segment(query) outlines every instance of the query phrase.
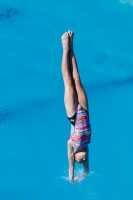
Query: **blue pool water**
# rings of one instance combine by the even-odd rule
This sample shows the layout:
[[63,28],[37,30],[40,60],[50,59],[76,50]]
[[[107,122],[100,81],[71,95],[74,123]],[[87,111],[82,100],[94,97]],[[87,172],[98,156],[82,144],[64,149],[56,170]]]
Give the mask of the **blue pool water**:
[[[133,104],[133,39],[132,35],[133,31],[133,0],[114,0],[108,1],[104,0],[100,1],[96,0],[90,1],[62,1],[58,0],[44,1],[43,0],[33,1],[29,0],[25,1],[5,0],[0,2],[0,116],[0,200],[51,200],[55,199],[62,200],[80,199],[85,200],[133,200],[133,165],[132,152],[133,128],[132,124]],[[90,145],[90,176],[84,180],[77,184],[70,184],[64,177],[68,177],[68,167],[66,143],[69,136],[69,123],[67,120],[63,102],[63,84],[61,74],[61,56],[62,52],[60,38],[63,32],[71,29],[75,31],[75,49],[82,81],[86,89],[89,99],[90,114],[92,129],[92,142]],[[81,172],[81,166],[76,164],[76,171]]]

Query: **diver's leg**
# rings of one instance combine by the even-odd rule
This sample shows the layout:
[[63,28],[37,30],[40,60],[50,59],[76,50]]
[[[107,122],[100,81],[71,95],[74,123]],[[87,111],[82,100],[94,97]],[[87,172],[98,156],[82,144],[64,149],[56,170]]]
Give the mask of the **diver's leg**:
[[74,84],[72,78],[70,70],[70,57],[69,59],[70,54],[69,49],[70,49],[69,42],[69,37],[68,33],[65,33],[63,34],[61,39],[62,39],[63,52],[62,59],[62,74],[64,82],[65,88],[65,92],[64,99],[67,115],[68,117],[72,117],[75,113],[77,105],[77,100],[74,88]]
[[68,32],[70,39],[70,61],[71,71],[74,81],[77,94],[78,101],[83,107],[84,108],[87,110],[88,110],[88,102],[86,93],[84,88],[81,82],[80,76],[78,70],[78,68],[76,60],[74,53],[73,43],[73,39],[74,33],[72,31],[68,31]]

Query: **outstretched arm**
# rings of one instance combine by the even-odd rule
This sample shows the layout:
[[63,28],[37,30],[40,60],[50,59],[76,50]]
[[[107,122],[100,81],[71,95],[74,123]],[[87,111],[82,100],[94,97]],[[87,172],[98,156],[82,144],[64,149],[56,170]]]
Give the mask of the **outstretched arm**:
[[84,170],[87,176],[89,173],[89,150],[87,146],[86,149],[86,160],[83,162]]
[[69,169],[69,180],[72,181],[74,180],[74,147],[72,145],[70,140],[68,140],[68,155]]

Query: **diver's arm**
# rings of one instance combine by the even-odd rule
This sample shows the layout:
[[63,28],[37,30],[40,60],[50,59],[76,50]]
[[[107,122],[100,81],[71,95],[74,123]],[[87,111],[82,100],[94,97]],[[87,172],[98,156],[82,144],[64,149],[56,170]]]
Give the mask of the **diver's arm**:
[[71,143],[72,142],[68,141],[68,155],[69,169],[69,180],[72,181],[74,180],[74,148]]
[[85,173],[86,173],[87,176],[89,172],[89,163],[87,158],[86,160],[83,164]]
[[84,170],[87,176],[88,173],[89,175],[89,150],[87,146],[86,149],[86,160],[83,162]]

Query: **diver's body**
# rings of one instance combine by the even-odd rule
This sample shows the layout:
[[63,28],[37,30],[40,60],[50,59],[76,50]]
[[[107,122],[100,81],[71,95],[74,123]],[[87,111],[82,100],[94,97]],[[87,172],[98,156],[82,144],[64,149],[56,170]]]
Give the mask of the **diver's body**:
[[81,81],[79,74],[75,56],[74,54],[73,45],[73,38],[74,34],[72,31],[68,31],[62,35],[63,56],[62,57],[62,72],[65,88],[64,101],[67,114],[67,116],[71,124],[71,130],[70,137],[67,144],[68,146],[68,150],[69,172],[69,179],[70,181],[74,181],[74,162],[83,163],[84,169],[87,175],[89,172],[89,163],[88,156],[89,152],[88,145],[90,142],[91,134],[91,130],[89,118],[88,106],[88,102],[86,93]]

